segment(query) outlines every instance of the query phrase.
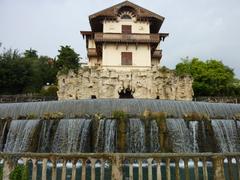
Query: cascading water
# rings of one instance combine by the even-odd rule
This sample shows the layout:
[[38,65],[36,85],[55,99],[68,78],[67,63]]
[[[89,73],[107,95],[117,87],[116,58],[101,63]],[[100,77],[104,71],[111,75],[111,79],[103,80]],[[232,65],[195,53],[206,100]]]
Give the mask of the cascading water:
[[38,152],[51,152],[52,148],[53,140],[53,138],[55,134],[58,124],[59,121],[53,120],[44,120],[42,123],[42,127],[40,133],[39,141],[38,146]]
[[[240,135],[240,121],[228,120],[240,112],[240,105],[230,104],[216,104],[200,102],[191,102],[160,100],[143,100],[139,99],[129,100],[124,99],[118,100],[104,99],[102,100],[90,100],[70,101],[48,102],[5,104],[0,104],[0,150],[6,152],[25,152],[27,151],[36,152],[114,152],[123,151],[135,153],[136,152],[160,152],[161,148],[170,152],[233,152],[240,151],[239,143]],[[106,119],[97,121],[88,119],[71,119],[79,115],[101,113],[107,117],[111,117],[111,113],[117,109],[125,111],[132,117],[137,118],[126,119],[124,125],[127,134],[122,136],[118,134],[120,126],[117,126],[118,120]],[[164,125],[158,123],[154,120],[142,121],[138,118],[147,109],[153,112],[165,112],[169,115],[178,118],[174,119],[167,119]],[[44,113],[50,113],[52,112],[62,112],[66,119],[58,120],[9,120],[26,116],[29,114],[33,114],[38,118],[42,117]],[[194,112],[208,115],[212,117],[225,117],[227,120],[197,121],[184,121],[182,118],[183,114]]]
[[105,138],[104,140],[105,136],[104,137],[105,129],[105,119],[104,121],[103,119],[99,121],[99,124],[97,134],[96,144],[95,151],[98,152],[103,152],[104,150],[104,146]]
[[196,121],[190,121],[189,124],[190,134],[191,134],[190,138],[192,146],[192,152],[198,152],[199,150],[198,143],[197,138],[198,140],[198,122]]
[[104,143],[105,145],[104,152],[113,152],[115,151],[116,133],[116,121],[114,120],[108,120],[106,121],[105,134],[105,143]]
[[182,101],[160,100],[154,100],[132,99],[99,99],[97,100],[79,100],[59,101],[31,103],[22,103],[4,104],[0,104],[0,117],[11,117],[16,120],[19,115],[26,115],[30,112],[36,115],[36,116],[40,116],[47,112],[62,112],[68,118],[75,117],[72,115],[83,114],[90,114],[101,113],[105,115],[111,115],[111,113],[117,109],[125,111],[132,115],[140,115],[145,111],[146,107],[153,112],[164,112],[175,117],[181,118],[183,114],[185,114],[193,112],[197,112],[201,114],[206,114],[212,117],[221,116],[219,117],[232,118],[236,114],[240,112],[240,104],[231,104],[217,103],[219,104],[200,102]]
[[234,120],[212,120],[212,125],[215,137],[217,140],[219,148],[221,152],[239,152],[240,150],[239,143],[239,139],[236,124]]
[[140,119],[129,119],[129,123],[128,138],[128,152],[131,153],[141,152],[145,152],[145,129],[144,125]]
[[190,136],[190,132],[184,120],[182,119],[167,119],[167,126],[172,144],[172,148],[174,152],[192,152],[192,148]]
[[150,152],[159,152],[160,150],[159,135],[159,131],[158,126],[156,120],[154,120],[150,122]]
[[115,151],[116,141],[116,120],[101,120],[100,119],[99,126],[97,134],[97,141],[95,149],[96,152],[113,152]]
[[63,152],[61,153],[68,152],[84,152],[88,151],[88,147],[90,146],[88,136],[89,138],[89,131],[91,120],[87,119],[64,119],[59,122],[54,138],[54,142],[52,148],[52,152]]
[[0,131],[0,151],[3,151],[5,137],[7,132],[6,132],[8,124],[8,121],[0,121],[0,128],[1,126]]
[[37,134],[37,128],[39,125],[40,120],[13,120],[11,123],[7,137],[6,142],[4,149],[4,152],[18,152],[35,151],[31,149],[35,142],[34,136],[38,135]]

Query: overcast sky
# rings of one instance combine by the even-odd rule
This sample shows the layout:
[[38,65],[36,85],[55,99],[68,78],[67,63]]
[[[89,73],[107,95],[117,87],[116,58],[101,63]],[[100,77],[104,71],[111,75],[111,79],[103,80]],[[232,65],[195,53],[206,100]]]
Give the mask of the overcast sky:
[[[163,53],[162,64],[170,68],[174,68],[176,64],[180,62],[182,57],[198,57],[202,59],[218,59],[223,61],[223,63],[234,69],[239,79],[240,76],[240,0],[146,0],[132,0],[131,2],[135,3],[161,15],[166,18],[160,32],[167,32],[171,34],[162,44]],[[60,45],[71,45],[85,60],[86,56],[85,42],[80,35],[80,30],[90,30],[88,19],[89,15],[123,1],[115,0],[110,1],[108,0],[50,0],[0,0],[0,40],[4,47],[18,49],[22,52],[26,49],[32,48],[37,50],[41,55],[56,56]]]

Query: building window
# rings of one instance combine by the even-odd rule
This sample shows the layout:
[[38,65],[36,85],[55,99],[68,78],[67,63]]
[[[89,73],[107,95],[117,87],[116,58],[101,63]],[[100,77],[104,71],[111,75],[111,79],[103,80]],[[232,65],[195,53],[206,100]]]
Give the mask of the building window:
[[121,16],[121,19],[132,19],[130,15],[125,14]]
[[132,65],[132,52],[122,52],[121,55],[121,64],[124,65]]
[[132,26],[130,25],[122,25],[122,33],[125,34],[131,34],[132,32]]

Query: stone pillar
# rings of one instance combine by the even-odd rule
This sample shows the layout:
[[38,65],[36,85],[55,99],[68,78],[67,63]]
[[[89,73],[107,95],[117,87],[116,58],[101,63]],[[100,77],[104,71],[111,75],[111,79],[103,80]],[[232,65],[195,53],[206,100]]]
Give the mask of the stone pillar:
[[86,159],[82,159],[82,178],[80,179],[85,180],[86,180]]
[[222,157],[214,156],[213,158],[212,156],[213,166],[213,170],[214,180],[223,180],[225,179],[224,172],[223,161]]
[[52,180],[56,180],[57,176],[57,170],[56,165],[56,161],[54,158],[52,161]]
[[161,180],[162,179],[161,170],[161,160],[159,159],[157,163],[157,179]]
[[76,179],[76,166],[77,160],[72,160],[72,175],[71,179],[74,180]]
[[14,170],[14,166],[12,162],[7,160],[4,160],[3,175],[3,180],[9,180],[10,175],[13,170]]
[[66,179],[66,164],[67,162],[64,158],[63,162],[62,171],[61,179],[64,180]]
[[189,172],[188,163],[189,160],[186,158],[184,158],[184,171],[186,180],[190,180],[190,176]]
[[142,159],[141,159],[138,161],[139,165],[139,180],[142,180],[143,178],[142,164]]
[[113,158],[112,163],[112,180],[121,180],[122,178],[122,173],[121,164],[121,160],[119,156],[120,155],[117,155]]
[[179,158],[176,158],[175,161],[175,178],[176,180],[180,180],[180,176],[179,163]]
[[199,178],[198,165],[199,158],[194,158],[194,170],[195,180],[198,180]]
[[95,173],[95,169],[96,159],[90,159],[91,163],[91,179],[94,180],[95,180],[96,174]]
[[129,180],[133,180],[133,163],[134,161],[133,160],[129,160]]
[[203,180],[208,180],[208,176],[207,165],[206,158],[204,157],[200,160],[202,160],[203,166]]
[[104,176],[105,164],[105,160],[103,159],[101,159],[101,168],[100,172],[101,176],[100,174],[100,180],[104,180]]
[[147,160],[148,162],[148,180],[152,180],[152,163],[153,159],[152,158]]
[[170,160],[168,157],[166,160],[166,180],[170,180],[171,178],[170,165]]
[[43,159],[42,162],[42,180],[46,180],[47,179],[46,175],[47,171],[47,163],[48,159]]
[[37,160],[36,159],[32,159],[32,166],[33,164],[32,171],[32,180],[36,180],[37,178]]

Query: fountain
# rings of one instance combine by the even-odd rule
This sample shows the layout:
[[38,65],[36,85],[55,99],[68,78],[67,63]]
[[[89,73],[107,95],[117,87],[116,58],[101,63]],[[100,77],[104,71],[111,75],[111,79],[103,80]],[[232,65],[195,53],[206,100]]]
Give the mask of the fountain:
[[[126,147],[123,152],[135,153],[152,152],[215,152],[237,152],[240,150],[239,143],[240,135],[239,130],[240,126],[240,122],[232,119],[236,114],[240,112],[240,105],[230,104],[217,104],[198,102],[159,100],[124,99],[112,100],[107,98],[102,100],[89,100],[67,101],[27,103],[4,104],[0,104],[0,116],[2,119],[0,122],[0,150],[4,152],[36,152],[45,153],[96,152],[120,152],[121,147]],[[159,124],[160,121],[155,118],[146,119],[142,115],[146,109],[153,112],[165,112],[169,118]],[[125,116],[125,121],[124,131],[119,131],[121,119],[111,116],[115,110],[123,111],[130,116]],[[208,120],[190,119],[191,120],[184,119],[184,114],[194,113],[204,114],[210,118]],[[64,118],[42,118],[47,113],[53,113],[60,112],[64,114]],[[101,113],[103,117],[97,118],[93,116],[97,113]],[[28,115],[31,114],[35,119],[29,120]],[[166,125],[166,129],[162,127],[161,123]],[[121,132],[125,132],[126,136],[122,136]],[[215,119],[221,117],[221,120]],[[119,144],[120,141],[125,144]],[[87,118],[83,116],[87,114]]]

